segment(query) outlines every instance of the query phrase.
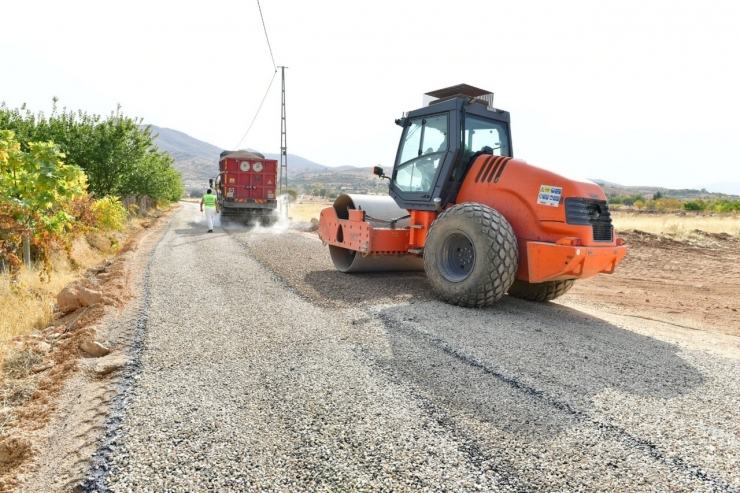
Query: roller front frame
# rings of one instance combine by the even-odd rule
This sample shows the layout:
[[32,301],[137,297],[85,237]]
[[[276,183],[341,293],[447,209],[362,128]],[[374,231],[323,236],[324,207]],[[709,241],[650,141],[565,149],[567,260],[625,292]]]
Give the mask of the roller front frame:
[[[408,211],[398,207],[391,197],[385,196],[342,195],[338,197],[333,206],[322,210],[319,225],[319,235],[323,243],[330,246],[330,254],[335,267],[342,272],[423,271],[423,258],[410,250],[411,229]],[[390,221],[394,221],[394,227],[390,227]]]

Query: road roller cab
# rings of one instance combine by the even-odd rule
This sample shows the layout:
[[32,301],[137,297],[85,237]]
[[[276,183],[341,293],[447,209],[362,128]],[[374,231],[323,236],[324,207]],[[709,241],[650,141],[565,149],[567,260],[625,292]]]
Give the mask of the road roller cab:
[[449,203],[453,203],[470,166],[477,157],[483,154],[495,156],[512,156],[512,149],[509,112],[492,108],[493,94],[464,84],[449,88],[431,92],[427,96],[437,98],[427,106],[409,113],[395,122],[404,129],[398,149],[390,183],[389,192],[399,206],[405,209],[438,211]]
[[602,273],[612,273],[627,251],[615,235],[606,199],[600,187],[587,180],[569,178],[513,157],[509,113],[492,107],[493,93],[462,84],[427,94],[431,104],[407,114],[396,122],[403,130],[392,172],[388,177],[380,166],[373,169],[376,174],[389,180],[389,196],[343,195],[321,213],[319,232],[322,241],[329,246],[334,265],[342,272],[424,269],[436,293],[445,301],[464,306],[487,306],[507,294],[534,301],[548,301],[565,293],[576,280]]

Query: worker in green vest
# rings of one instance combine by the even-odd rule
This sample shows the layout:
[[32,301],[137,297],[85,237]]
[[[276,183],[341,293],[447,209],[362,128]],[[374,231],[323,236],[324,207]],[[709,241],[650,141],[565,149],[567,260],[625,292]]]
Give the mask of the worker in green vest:
[[202,213],[205,207],[205,214],[207,219],[208,227],[208,233],[213,233],[213,222],[215,215],[220,212],[216,196],[212,194],[212,190],[209,188],[206,193],[203,197],[200,203],[200,209]]

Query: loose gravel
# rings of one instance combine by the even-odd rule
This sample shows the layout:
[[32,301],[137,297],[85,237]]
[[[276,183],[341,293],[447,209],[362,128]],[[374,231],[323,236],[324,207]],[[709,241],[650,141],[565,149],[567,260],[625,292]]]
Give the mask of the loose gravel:
[[102,489],[117,491],[740,491],[740,362],[677,347],[556,304],[534,304],[506,297],[490,309],[472,311],[437,302],[423,276],[415,273],[348,275],[334,273],[328,253],[313,235],[220,229],[207,235],[193,205],[181,210],[153,255],[150,268],[147,328],[137,373],[108,460]]

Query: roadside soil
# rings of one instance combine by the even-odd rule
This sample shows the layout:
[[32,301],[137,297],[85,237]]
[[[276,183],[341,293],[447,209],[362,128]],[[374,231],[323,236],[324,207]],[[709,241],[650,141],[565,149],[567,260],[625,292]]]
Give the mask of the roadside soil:
[[728,343],[740,341],[740,242],[740,238],[726,234],[714,234],[695,232],[699,239],[691,243],[679,242],[669,238],[639,231],[620,232],[630,250],[614,274],[598,276],[577,283],[562,300],[562,304],[580,306],[599,312],[663,322],[677,335],[700,332],[720,336],[729,336]]
[[[11,344],[9,354],[29,360],[26,366],[34,366],[25,378],[13,380],[6,378],[3,387],[4,396],[17,394],[18,402],[3,407],[3,426],[0,430],[0,491],[71,491],[89,467],[90,459],[99,445],[112,400],[118,394],[119,378],[128,361],[128,356],[135,333],[141,289],[149,253],[179,207],[173,207],[158,218],[143,223],[144,228],[129,238],[113,260],[86,272],[86,277],[98,285],[103,294],[103,302],[75,311],[55,320],[54,325],[46,330],[18,337]],[[98,341],[111,350],[109,354],[98,359],[79,349],[83,342]],[[5,372],[7,378],[9,362],[6,355]],[[42,478],[44,487],[37,488]]]

